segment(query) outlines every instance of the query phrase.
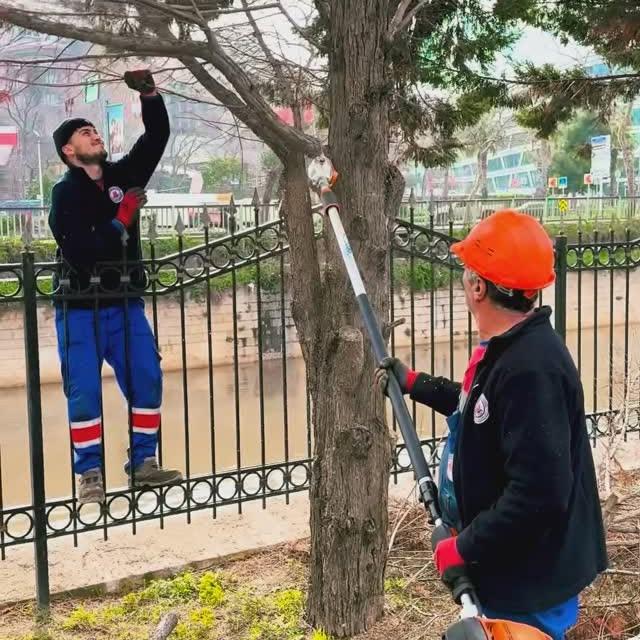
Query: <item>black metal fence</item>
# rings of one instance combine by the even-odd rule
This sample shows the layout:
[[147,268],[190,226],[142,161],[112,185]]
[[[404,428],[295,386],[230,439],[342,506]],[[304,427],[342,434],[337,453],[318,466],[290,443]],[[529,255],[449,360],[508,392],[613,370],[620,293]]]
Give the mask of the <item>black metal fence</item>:
[[[259,208],[255,210],[255,227],[222,238],[211,238],[209,224],[202,226],[203,244],[185,249],[183,225],[177,224],[177,253],[159,254],[153,233],[149,237],[148,257],[140,262],[101,265],[83,287],[65,270],[56,282],[59,264],[37,263],[29,249],[22,254],[22,263],[0,265],[0,303],[23,316],[27,411],[21,423],[0,434],[0,553],[3,561],[14,545],[35,544],[39,604],[48,603],[47,540],[69,535],[75,543],[84,532],[100,530],[106,540],[112,527],[128,525],[135,534],[138,523],[156,519],[161,528],[166,517],[182,514],[188,522],[195,511],[209,511],[214,519],[219,509],[232,505],[241,513],[244,502],[258,500],[266,507],[269,498],[308,490],[313,449],[310,399],[294,326],[289,315],[287,237],[282,219],[261,224]],[[79,505],[71,460],[73,455],[69,426],[60,417],[64,401],[59,381],[40,383],[46,372],[43,355],[56,355],[52,334],[51,303],[57,301],[65,318],[70,304],[82,298],[97,315],[102,301],[122,297],[125,309],[141,296],[146,302],[146,310],[165,369],[165,394],[159,444],[159,462],[181,467],[186,479],[177,486],[138,490],[128,487],[120,462],[131,442],[131,405],[119,413],[114,406],[115,384],[105,377],[104,386],[111,390],[102,396],[102,454],[107,497],[103,505]],[[640,326],[640,312],[630,294],[640,283],[640,244],[628,230],[622,235],[557,237],[557,284],[540,295],[540,304],[553,304],[555,325],[571,349],[583,380],[592,438],[607,432],[622,406],[626,407],[625,437],[640,430],[640,388],[637,383],[640,342],[634,334]],[[451,218],[445,231],[436,229],[434,211],[425,225],[417,224],[413,207],[406,218],[397,218],[389,241],[391,350],[418,369],[455,379],[461,376],[476,338],[460,285],[461,270],[448,249],[460,232]],[[427,455],[435,465],[445,422],[431,410],[412,404],[413,417]],[[402,442],[396,448],[391,477],[411,470]],[[318,217],[317,235],[326,233]]]

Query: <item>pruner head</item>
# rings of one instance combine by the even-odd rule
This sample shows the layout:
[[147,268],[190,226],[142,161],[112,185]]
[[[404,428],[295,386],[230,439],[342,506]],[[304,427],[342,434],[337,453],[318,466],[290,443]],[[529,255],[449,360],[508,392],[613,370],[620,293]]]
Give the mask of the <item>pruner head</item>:
[[331,189],[335,184],[339,176],[334,167],[330,159],[323,154],[312,159],[308,166],[307,172],[311,185],[314,190],[319,192],[324,189]]

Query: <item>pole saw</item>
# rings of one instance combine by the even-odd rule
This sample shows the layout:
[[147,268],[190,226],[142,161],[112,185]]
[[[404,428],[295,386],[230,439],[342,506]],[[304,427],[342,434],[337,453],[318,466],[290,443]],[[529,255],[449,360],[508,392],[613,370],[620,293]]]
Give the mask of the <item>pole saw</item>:
[[[332,189],[338,179],[338,175],[329,159],[321,154],[309,163],[308,174],[311,185],[320,197],[323,212],[330,222],[342,256],[376,360],[380,363],[388,357],[386,345],[370,302],[350,244],[340,217],[340,204]],[[461,607],[460,620],[449,627],[442,636],[443,640],[552,640],[548,635],[530,626],[506,620],[489,620],[482,615],[480,604],[471,581],[463,569],[457,569],[455,574],[447,583],[455,600]],[[437,488],[422,450],[421,444],[410,415],[400,386],[393,372],[389,369],[387,391],[416,477],[421,500],[434,527],[431,538],[431,545],[434,550],[438,543],[452,536],[456,533],[445,525],[442,519],[439,505]]]

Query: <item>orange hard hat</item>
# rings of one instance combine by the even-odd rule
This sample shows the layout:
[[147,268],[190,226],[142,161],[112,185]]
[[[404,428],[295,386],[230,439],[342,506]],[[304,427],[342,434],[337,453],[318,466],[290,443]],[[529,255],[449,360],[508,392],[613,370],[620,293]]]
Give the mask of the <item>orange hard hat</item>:
[[554,263],[554,248],[551,240],[539,222],[528,215],[509,209],[496,212],[478,223],[463,240],[452,245],[451,250],[466,267],[485,279],[500,287],[534,293],[550,285],[555,281]]

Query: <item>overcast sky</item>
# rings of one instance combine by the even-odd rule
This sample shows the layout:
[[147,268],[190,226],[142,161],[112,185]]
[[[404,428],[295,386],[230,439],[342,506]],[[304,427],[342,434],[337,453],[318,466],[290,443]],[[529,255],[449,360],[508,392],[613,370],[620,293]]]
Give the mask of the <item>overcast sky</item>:
[[551,63],[557,66],[567,67],[582,63],[594,56],[591,50],[574,44],[569,45],[565,47],[559,40],[552,35],[538,29],[528,27],[524,30],[521,38],[515,47],[512,55],[515,60],[522,61],[531,61],[537,64]]

